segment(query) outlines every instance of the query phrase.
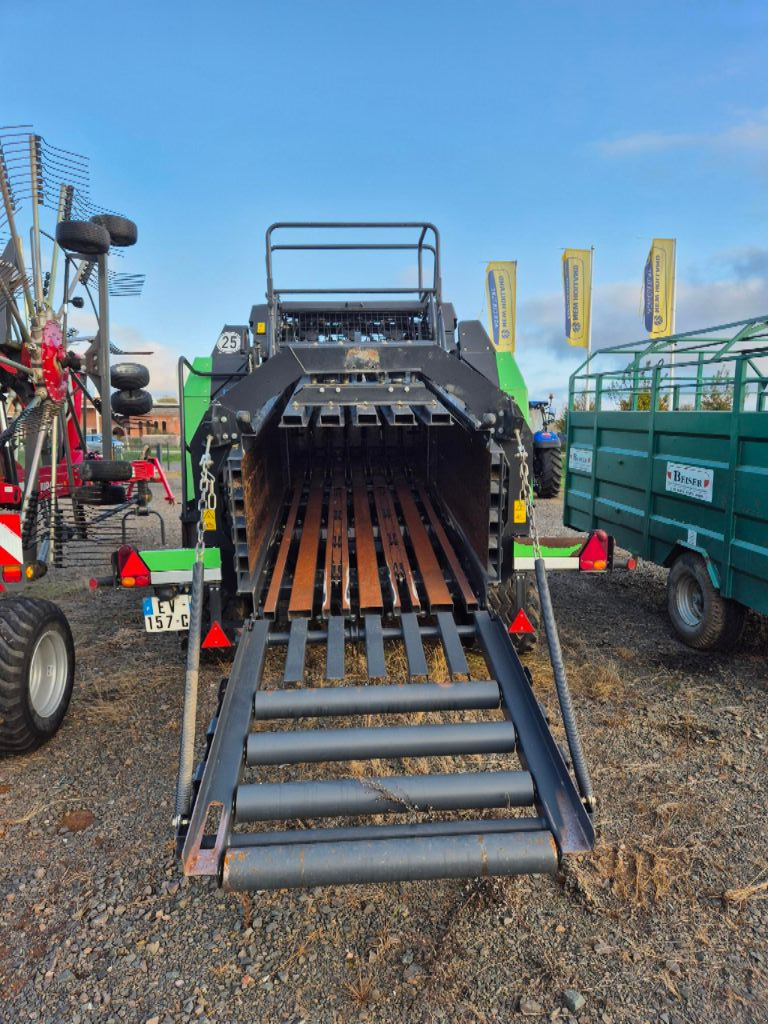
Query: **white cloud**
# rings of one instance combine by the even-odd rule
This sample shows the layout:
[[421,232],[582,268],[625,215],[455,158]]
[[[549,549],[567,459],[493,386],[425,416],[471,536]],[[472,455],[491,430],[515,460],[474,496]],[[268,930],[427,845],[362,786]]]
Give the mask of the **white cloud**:
[[595,144],[603,155],[611,157],[629,157],[649,153],[688,148],[706,148],[721,151],[761,154],[768,152],[768,108],[755,112],[738,122],[714,132],[667,132],[655,130],[640,131],[612,139],[602,140]]
[[[768,314],[768,254],[760,250],[746,250],[741,265],[732,255],[730,279],[704,282],[678,281],[676,312],[676,329],[680,332],[692,331]],[[561,406],[567,396],[569,376],[586,357],[586,350],[570,348],[565,341],[563,296],[559,293],[551,293],[520,304],[517,320],[517,359],[526,378],[531,397],[544,397],[554,391],[557,404]],[[640,312],[641,285],[639,281],[596,286],[593,300],[593,351],[641,340],[646,336]],[[751,256],[753,270],[745,274]]]
[[[167,396],[178,397],[177,366],[180,353],[169,347],[146,336],[141,332],[130,326],[112,322],[110,326],[111,341],[126,354],[112,356],[112,362],[128,361],[140,363],[147,366],[150,372],[150,382],[148,388],[155,398]],[[96,320],[92,314],[78,314],[75,324],[82,335],[92,335],[96,329]],[[76,351],[82,354],[86,346],[77,346]]]

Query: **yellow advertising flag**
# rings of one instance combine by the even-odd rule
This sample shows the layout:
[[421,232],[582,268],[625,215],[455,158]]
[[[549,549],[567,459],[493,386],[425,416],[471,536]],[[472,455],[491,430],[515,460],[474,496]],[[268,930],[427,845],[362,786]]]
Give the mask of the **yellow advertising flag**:
[[674,330],[674,308],[676,249],[676,239],[654,239],[645,265],[644,282],[644,315],[645,327],[652,339],[671,335]]
[[591,327],[592,254],[592,250],[572,249],[565,249],[562,256],[565,309],[565,331],[568,344],[579,347],[589,347]]
[[489,262],[486,268],[486,288],[491,342],[497,351],[512,352],[515,348],[516,282],[516,261]]

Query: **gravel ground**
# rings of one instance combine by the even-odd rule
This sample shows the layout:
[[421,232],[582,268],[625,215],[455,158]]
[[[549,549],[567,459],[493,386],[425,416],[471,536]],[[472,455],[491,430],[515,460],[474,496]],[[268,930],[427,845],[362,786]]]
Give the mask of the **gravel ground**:
[[[243,900],[181,877],[173,853],[170,827],[184,664],[172,637],[144,638],[136,595],[108,592],[91,595],[72,573],[39,583],[34,592],[57,599],[71,620],[79,652],[77,684],[69,716],[55,741],[27,757],[0,761],[0,1021],[83,1022],[358,1022],[494,1022],[530,1018],[566,1022],[768,1022],[768,929],[766,636],[763,622],[752,621],[739,654],[718,657],[690,652],[673,638],[664,613],[664,572],[642,565],[637,572],[601,577],[553,574],[551,585],[580,722],[599,800],[597,850],[558,876],[474,883],[442,882],[268,893]],[[200,723],[209,718],[226,661],[203,666]],[[529,659],[539,696],[551,705],[552,681],[543,651]],[[541,532],[562,532],[559,501],[539,503]]]

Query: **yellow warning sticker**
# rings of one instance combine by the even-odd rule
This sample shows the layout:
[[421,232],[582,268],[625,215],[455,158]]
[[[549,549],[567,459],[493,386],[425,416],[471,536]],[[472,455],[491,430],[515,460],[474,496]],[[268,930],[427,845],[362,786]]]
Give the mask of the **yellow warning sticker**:
[[216,530],[216,514],[214,509],[208,508],[203,510],[203,526],[205,531]]
[[523,500],[515,500],[513,510],[513,522],[517,524],[526,522],[526,502]]

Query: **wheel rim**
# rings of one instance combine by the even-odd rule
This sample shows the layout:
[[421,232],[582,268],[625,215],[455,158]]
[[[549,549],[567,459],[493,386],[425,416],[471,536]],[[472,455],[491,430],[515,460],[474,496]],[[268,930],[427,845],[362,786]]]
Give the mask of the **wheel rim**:
[[42,718],[50,717],[58,708],[66,690],[69,672],[69,661],[66,643],[60,633],[53,629],[49,629],[40,636],[35,646],[30,663],[29,678],[29,686],[30,702],[35,713]]
[[678,582],[675,592],[675,604],[677,612],[684,623],[691,628],[699,627],[704,618],[704,596],[702,588],[693,574],[686,574]]

